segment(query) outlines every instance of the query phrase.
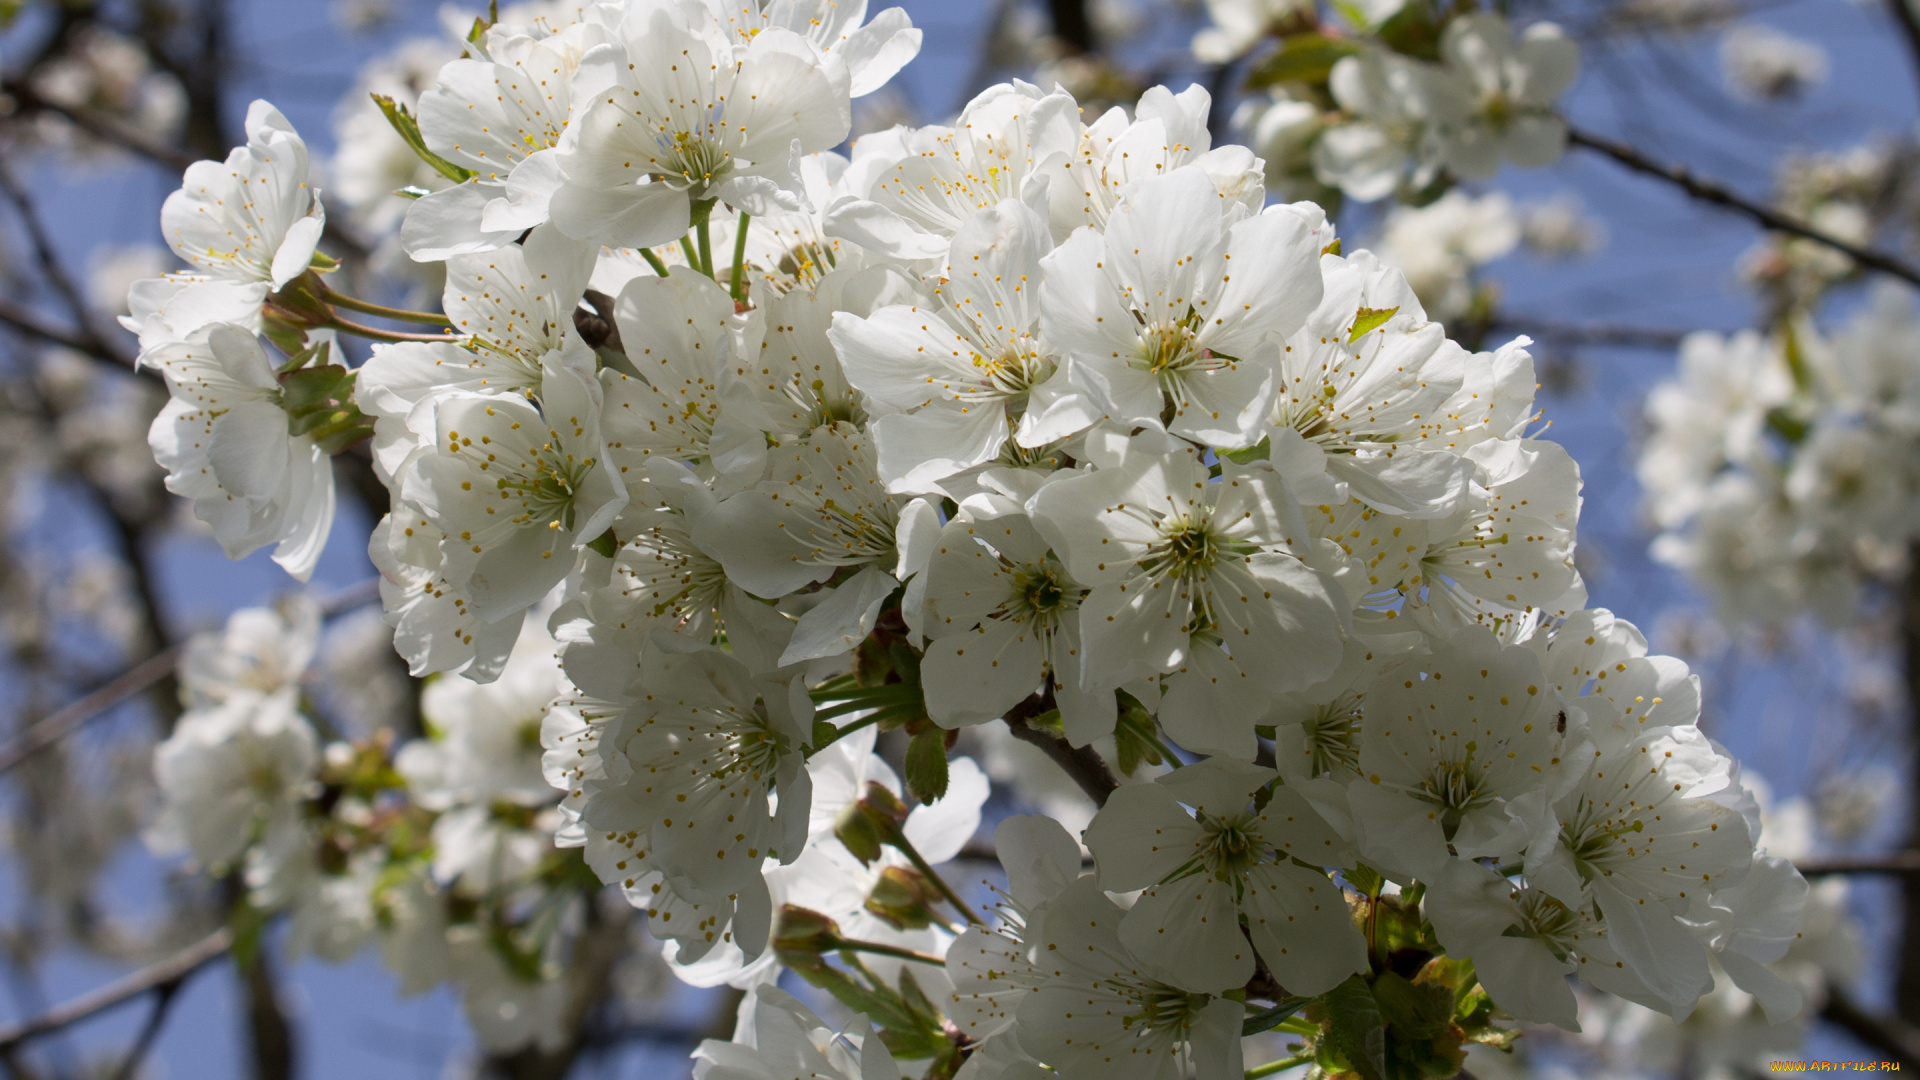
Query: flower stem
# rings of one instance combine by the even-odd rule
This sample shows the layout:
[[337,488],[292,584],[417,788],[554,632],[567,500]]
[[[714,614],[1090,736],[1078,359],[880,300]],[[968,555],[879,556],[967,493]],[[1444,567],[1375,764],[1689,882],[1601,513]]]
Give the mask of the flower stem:
[[662,260],[649,248],[644,247],[639,249],[641,255],[656,272],[658,276],[665,277],[670,275],[668,269]]
[[862,952],[944,967],[947,962],[939,956],[910,949],[856,939],[840,938],[835,943],[835,949],[843,951]]
[[439,326],[451,326],[450,320],[442,314],[419,312],[376,304],[329,290],[323,294],[324,301],[336,307],[397,321],[411,322]]
[[700,260],[690,235],[683,235],[680,240],[680,244],[683,254],[691,268],[697,272],[701,269]]
[[746,241],[749,229],[750,215],[743,210],[739,216],[733,251],[730,291],[736,304],[744,305],[746,301],[744,286],[744,264]]
[[1246,1080],[1257,1080],[1313,1061],[1313,1055],[1301,1054],[1292,1057],[1271,1061],[1247,1070],[1245,1074]]
[[336,315],[324,325],[341,332],[375,341],[391,343],[412,342],[446,342],[456,340],[449,334],[415,334],[394,332],[381,330],[345,319]]
[[888,840],[890,844],[903,853],[920,873],[937,888],[950,905],[973,925],[984,927],[985,923],[933,869],[908,840],[903,827],[895,826]]
[[709,224],[708,220],[703,218],[695,229],[698,241],[698,248],[700,260],[699,264],[701,271],[711,278],[715,278],[712,257]]

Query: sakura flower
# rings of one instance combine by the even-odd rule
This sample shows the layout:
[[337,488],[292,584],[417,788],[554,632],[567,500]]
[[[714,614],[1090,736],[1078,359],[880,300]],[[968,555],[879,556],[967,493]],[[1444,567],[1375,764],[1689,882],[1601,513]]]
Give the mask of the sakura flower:
[[1362,856],[1384,871],[1432,881],[1450,858],[1510,857],[1519,853],[1540,830],[1553,828],[1549,804],[1570,786],[1583,749],[1579,725],[1568,725],[1563,704],[1545,681],[1538,658],[1524,646],[1504,646],[1487,630],[1470,626],[1434,648],[1432,656],[1404,661],[1379,674],[1366,692],[1364,732],[1357,777],[1348,789]]
[[827,233],[899,260],[945,259],[953,237],[975,212],[1015,198],[1039,209],[1046,204],[1048,179],[1054,168],[1065,163],[1078,144],[1077,106],[1068,94],[1018,82],[994,86],[978,94],[962,111],[954,127],[898,129],[864,137],[854,146],[852,197],[831,207],[826,224]]
[[1435,95],[1449,114],[1442,123],[1447,167],[1458,177],[1473,178],[1492,176],[1503,160],[1525,167],[1542,167],[1559,159],[1566,142],[1566,125],[1553,111],[1558,98],[1574,80],[1578,70],[1578,46],[1553,23],[1534,23],[1515,38],[1504,17],[1490,13],[1469,13],[1448,21],[1439,46],[1449,77],[1434,81]]
[[781,27],[766,28],[740,47],[716,28],[692,25],[674,8],[634,5],[608,30],[613,41],[582,60],[582,78],[605,85],[573,123],[577,138],[559,151],[556,163],[563,179],[550,202],[553,221],[570,236],[620,246],[643,247],[673,241],[690,228],[694,202],[716,199],[753,215],[800,208],[799,155],[830,149],[845,138],[850,126],[849,78],[844,60],[818,51],[806,38]]
[[742,1009],[743,1036],[732,1041],[707,1039],[694,1052],[693,1080],[787,1080],[792,1077],[808,1077],[817,1080],[896,1080],[902,1072],[880,1038],[875,1036],[864,1017],[856,1017],[846,1032],[836,1033],[803,1004],[774,986],[755,987]]
[[1434,85],[1442,77],[1428,65],[1384,50],[1369,50],[1337,60],[1328,79],[1329,92],[1352,119],[1328,127],[1314,144],[1311,161],[1318,180],[1363,203],[1379,200],[1403,185],[1409,190],[1420,190],[1430,184],[1440,168],[1445,150],[1435,110],[1456,103],[1455,97],[1440,97]]
[[143,353],[141,364],[159,369],[173,396],[149,428],[148,440],[158,462],[168,471],[167,490],[193,500],[196,516],[208,523],[230,558],[238,558],[268,544],[276,544],[273,559],[298,580],[306,581],[316,566],[332,524],[335,502],[330,456],[307,434],[294,435],[275,366],[252,333],[238,326],[221,323],[198,330],[185,340],[166,343]]
[[290,695],[240,695],[220,704],[187,712],[155,752],[154,771],[163,801],[159,817],[149,833],[148,844],[158,852],[187,852],[204,867],[230,866],[257,838],[276,843],[284,834],[301,830],[301,804],[319,761],[316,736]]
[[1229,1080],[1242,1074],[1240,1024],[1246,1008],[1236,1000],[1188,992],[1162,980],[1124,944],[1118,930],[1126,913],[1104,895],[1094,877],[1071,882],[1048,906],[1039,941],[1045,982],[1018,1004],[1016,1034],[1021,1047],[1069,1080],[1094,1080],[1111,1075],[1116,1056],[1128,1063],[1128,1074],[1147,1080],[1171,1080],[1190,1075],[1202,1080]]
[[1337,866],[1351,862],[1352,852],[1299,792],[1286,785],[1274,786],[1264,807],[1250,808],[1255,791],[1277,779],[1272,769],[1214,758],[1176,770],[1149,784],[1128,785],[1115,792],[1086,832],[1087,845],[1095,854],[1101,887],[1114,893],[1145,889],[1120,922],[1119,938],[1133,953],[1183,989],[1213,993],[1244,986],[1254,973],[1254,952],[1290,993],[1313,997],[1366,968],[1365,943],[1353,924],[1341,889],[1325,873],[1298,865]]
[[533,605],[573,568],[573,551],[600,537],[628,499],[623,483],[607,463],[607,451],[599,430],[600,388],[590,377],[548,358],[539,407],[518,395],[448,391],[434,398],[434,443],[415,451],[400,472],[400,494],[444,535],[438,549],[448,577],[466,590],[476,617],[494,623]]
[[957,518],[943,527],[927,568],[928,644],[921,671],[930,717],[945,727],[978,724],[999,718],[1051,676],[1069,741],[1081,746],[1112,731],[1116,706],[1111,690],[1083,690],[1080,677],[1082,645],[1078,608],[1085,594],[1027,518],[1012,507],[997,515],[975,514]]
[[1197,83],[1176,95],[1159,86],[1148,89],[1139,100],[1130,119],[1125,110],[1115,106],[1082,131],[1078,149],[1049,184],[1050,215],[1056,235],[1064,236],[1082,224],[1104,229],[1112,210],[1137,180],[1166,174],[1192,164],[1212,178],[1218,194],[1257,212],[1265,200],[1259,161],[1244,146],[1229,144],[1213,148],[1207,124],[1213,103],[1209,92]]
[[867,21],[867,0],[844,3],[839,0],[810,0],[784,5],[764,5],[736,0],[706,0],[707,5],[741,41],[749,41],[767,29],[782,28],[806,37],[823,52],[836,55],[849,70],[849,97],[863,97],[881,88],[919,53],[923,36],[901,7],[886,8]]
[[418,124],[422,140],[433,154],[473,174],[469,179],[420,198],[408,209],[400,237],[407,252],[417,261],[442,261],[457,255],[502,248],[547,219],[550,199],[561,181],[556,150],[572,112],[574,80],[586,52],[598,43],[599,27],[578,23],[557,34],[543,35],[530,27],[505,23],[493,25],[469,45],[468,55],[441,66],[435,85],[420,96]]
[[231,613],[222,631],[196,634],[186,643],[178,675],[184,698],[190,709],[216,705],[244,696],[298,695],[300,682],[313,660],[319,639],[320,611],[318,604],[304,596],[295,596],[275,608],[244,608]]
[[258,329],[261,305],[268,295],[308,269],[324,229],[325,214],[309,181],[309,159],[305,143],[276,108],[258,99],[250,105],[246,119],[247,145],[233,149],[225,162],[201,161],[187,167],[181,188],[168,196],[161,213],[161,229],[172,251],[196,270],[135,283],[129,298],[131,313],[122,323],[141,336],[143,345],[182,339],[212,322],[230,322]]
[[1110,217],[1106,234],[1082,229],[1041,261],[1046,274],[1040,296],[1043,336],[1074,361],[1079,380],[1113,421],[1157,427],[1215,446],[1234,448],[1255,444],[1274,399],[1273,338],[1294,333],[1322,298],[1318,253],[1303,219],[1283,210],[1246,217],[1220,198],[1207,174],[1192,166],[1139,181]]
[[[1110,466],[1050,481],[1031,499],[1032,514],[1074,579],[1092,588],[1080,605],[1082,688],[1109,688],[1142,676],[1173,675],[1161,714],[1171,735],[1190,750],[1251,758],[1255,750],[1252,727],[1265,693],[1301,688],[1329,674],[1340,659],[1341,619],[1327,582],[1292,552],[1306,537],[1297,506],[1275,472],[1228,465],[1217,483],[1191,451],[1156,447],[1146,436],[1122,443]],[[1213,704],[1220,694],[1235,694],[1245,707],[1222,709]]]
[[846,313],[836,314],[830,336],[851,384],[877,402],[905,411],[878,417],[872,425],[880,472],[892,490],[921,491],[936,481],[1000,457],[1011,439],[1018,454],[1068,437],[1098,419],[1090,403],[1070,385],[1060,357],[1039,337],[1041,260],[1051,245],[1045,220],[1024,204],[1009,200],[970,216],[953,240],[948,275],[937,284],[944,308],[883,307],[865,319]]

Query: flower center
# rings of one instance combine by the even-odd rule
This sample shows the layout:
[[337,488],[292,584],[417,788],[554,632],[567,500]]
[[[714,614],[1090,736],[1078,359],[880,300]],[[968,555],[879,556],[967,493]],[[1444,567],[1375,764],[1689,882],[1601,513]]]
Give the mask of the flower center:
[[1473,763],[1474,744],[1469,743],[1465,760],[1441,763],[1413,794],[1442,808],[1442,826],[1446,836],[1450,841],[1465,813],[1492,804],[1497,794],[1482,787],[1482,773]]
[[1207,995],[1191,993],[1157,983],[1152,983],[1145,986],[1130,988],[1140,1007],[1138,1011],[1122,1018],[1122,1026],[1130,1031],[1138,1030],[1140,1034],[1170,1036],[1176,1039],[1185,1039],[1192,1026],[1195,1016],[1210,1000]]
[[1216,817],[1202,813],[1197,818],[1209,830],[1200,853],[1202,865],[1216,880],[1235,883],[1237,890],[1245,874],[1263,861],[1264,841],[1253,825],[1250,813],[1227,817]]
[[1310,757],[1311,776],[1356,773],[1360,756],[1360,726],[1361,712],[1358,704],[1350,699],[1342,699],[1325,707],[1301,725]]
[[659,178],[697,193],[703,191],[731,171],[733,164],[730,154],[710,138],[692,133],[677,131],[657,137],[660,153],[656,160]]
[[1139,343],[1134,365],[1156,376],[1183,371],[1210,357],[1206,352],[1195,345],[1193,328],[1185,321],[1176,322],[1166,321],[1145,324],[1139,332]]

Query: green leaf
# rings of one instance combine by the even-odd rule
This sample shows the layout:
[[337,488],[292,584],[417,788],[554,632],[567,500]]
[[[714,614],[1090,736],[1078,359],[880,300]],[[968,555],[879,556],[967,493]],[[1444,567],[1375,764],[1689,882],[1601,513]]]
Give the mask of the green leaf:
[[1392,1029],[1395,1039],[1430,1040],[1441,1034],[1450,1025],[1454,1003],[1453,993],[1449,987],[1437,981],[1417,985],[1390,971],[1377,976],[1372,989],[1386,1024]]
[[586,546],[593,551],[607,558],[613,558],[618,549],[618,542],[613,530],[610,528]]
[[922,803],[932,803],[943,797],[947,792],[949,775],[946,739],[948,733],[942,729],[929,725],[912,736],[905,758],[905,778],[909,793]]
[[1258,62],[1249,72],[1245,85],[1249,88],[1256,89],[1289,82],[1320,84],[1326,81],[1333,66],[1342,58],[1359,53],[1362,47],[1355,41],[1328,37],[1315,31],[1290,35],[1282,40],[1279,49]]
[[1291,997],[1268,1009],[1249,1016],[1242,1023],[1242,1037],[1252,1036],[1273,1029],[1289,1019],[1310,1003],[1311,998]]
[[1330,254],[1338,256],[1342,253],[1342,243],[1340,238],[1336,237],[1334,240],[1323,248],[1321,254],[1324,255]]
[[1369,896],[1377,895],[1385,882],[1380,874],[1365,864],[1360,864],[1353,868],[1343,870],[1342,875],[1356,890]]
[[1367,1080],[1385,1080],[1386,1062],[1386,1038],[1384,1015],[1365,979],[1356,974],[1321,997],[1318,1004],[1326,1015],[1327,1031],[1321,1045],[1338,1055],[1350,1069]]
[[1129,698],[1126,705],[1119,710],[1114,731],[1119,769],[1125,776],[1132,776],[1142,763],[1157,765],[1166,763],[1155,736],[1155,722],[1153,717]]
[[1349,343],[1356,341],[1367,333],[1387,323],[1399,310],[1397,307],[1386,309],[1359,308],[1349,336]]
[[457,183],[462,183],[474,177],[476,173],[446,160],[430,150],[425,143],[416,119],[408,109],[390,96],[375,93],[371,96],[394,129],[420,158],[444,176]]

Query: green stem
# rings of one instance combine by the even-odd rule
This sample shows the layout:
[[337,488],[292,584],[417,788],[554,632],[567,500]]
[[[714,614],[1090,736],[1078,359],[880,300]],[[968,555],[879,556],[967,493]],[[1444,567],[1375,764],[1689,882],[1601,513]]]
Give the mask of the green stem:
[[323,300],[336,307],[392,320],[440,326],[451,326],[451,321],[442,314],[419,312],[376,304],[329,290],[323,294]]
[[736,304],[744,305],[746,301],[744,285],[744,264],[746,241],[749,229],[750,215],[743,210],[739,216],[733,251],[730,291]]
[[1170,769],[1178,769],[1185,763],[1156,735],[1150,734],[1146,737],[1154,747],[1161,755]]
[[1311,1062],[1314,1056],[1307,1054],[1301,1054],[1292,1057],[1271,1061],[1247,1070],[1245,1074],[1246,1080],[1257,1080]]
[[683,235],[680,239],[680,244],[683,254],[691,268],[697,272],[701,269],[700,261],[692,240],[691,235]]
[[447,342],[457,340],[448,334],[414,334],[394,332],[381,330],[345,319],[336,314],[326,325],[341,332],[380,342],[394,343],[411,342]]
[[832,739],[812,748],[808,752],[810,756],[819,752],[845,736],[877,722],[880,718],[877,713],[861,719],[843,727],[838,727]]
[[917,871],[937,888],[950,905],[973,925],[983,927],[985,923],[934,870],[908,840],[902,827],[895,826],[887,842],[906,855]]
[[639,249],[642,256],[656,272],[658,276],[665,277],[670,275],[668,269],[662,260],[649,248],[643,247]]
[[835,944],[835,949],[842,951],[862,952],[944,967],[947,963],[942,957],[876,942],[853,939],[839,938]]
[[709,224],[708,220],[702,219],[695,230],[697,236],[700,261],[699,265],[702,272],[710,278],[715,278],[712,257]]

